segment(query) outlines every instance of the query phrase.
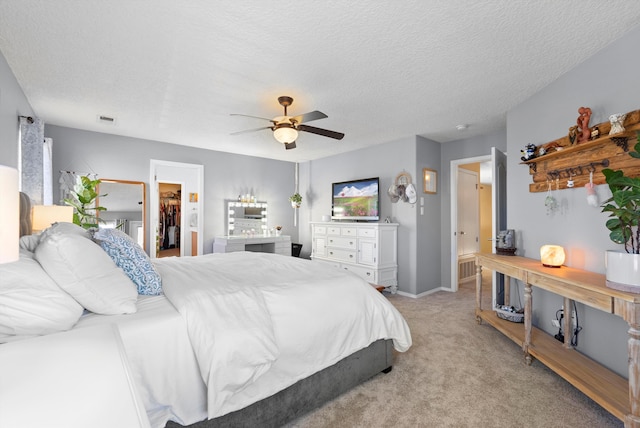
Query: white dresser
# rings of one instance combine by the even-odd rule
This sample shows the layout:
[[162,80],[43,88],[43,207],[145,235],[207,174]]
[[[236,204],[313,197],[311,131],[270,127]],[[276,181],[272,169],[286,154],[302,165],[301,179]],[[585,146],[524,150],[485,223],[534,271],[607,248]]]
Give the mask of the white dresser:
[[371,283],[389,287],[394,294],[397,290],[397,232],[398,224],[392,223],[358,223],[336,222],[311,222],[312,232],[312,251],[311,258],[355,273]]
[[269,237],[261,236],[220,236],[214,238],[213,253],[226,253],[240,251],[250,251],[272,253],[291,256],[292,245],[290,236],[273,236]]

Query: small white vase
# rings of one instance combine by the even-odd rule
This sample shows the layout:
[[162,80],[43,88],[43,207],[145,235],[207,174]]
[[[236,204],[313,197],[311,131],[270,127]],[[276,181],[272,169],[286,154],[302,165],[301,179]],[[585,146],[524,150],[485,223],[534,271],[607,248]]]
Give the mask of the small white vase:
[[640,293],[640,254],[633,254],[622,251],[607,250],[605,254],[606,280],[607,287],[625,292]]

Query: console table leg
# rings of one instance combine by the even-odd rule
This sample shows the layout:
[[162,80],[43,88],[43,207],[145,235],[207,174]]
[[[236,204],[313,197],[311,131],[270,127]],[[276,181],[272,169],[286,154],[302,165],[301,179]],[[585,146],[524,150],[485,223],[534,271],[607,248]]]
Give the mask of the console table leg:
[[527,365],[531,365],[532,361],[532,358],[528,351],[528,349],[531,343],[532,329],[531,321],[532,307],[532,288],[529,283],[525,282],[524,295],[524,302],[525,300],[524,309],[524,326],[525,332],[524,341],[522,347],[525,356],[525,360]]
[[476,259],[476,321],[478,324],[482,324],[482,318],[478,315],[482,309],[481,301],[482,295],[482,266],[478,264]]
[[627,415],[625,419],[625,427],[630,428],[640,428],[640,362],[638,358],[640,354],[640,325],[630,323],[628,345],[629,369],[629,393],[631,414]]

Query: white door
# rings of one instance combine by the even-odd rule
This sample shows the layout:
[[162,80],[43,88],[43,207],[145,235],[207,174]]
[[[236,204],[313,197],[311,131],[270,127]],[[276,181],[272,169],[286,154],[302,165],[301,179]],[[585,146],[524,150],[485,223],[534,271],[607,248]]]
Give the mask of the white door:
[[[494,240],[497,236],[499,231],[507,229],[507,211],[506,206],[507,202],[506,191],[506,180],[507,166],[506,155],[502,152],[494,147],[492,147],[491,152],[492,176],[492,202],[493,206],[492,213],[492,236]],[[494,270],[492,285],[492,298],[493,308],[495,308],[498,288],[499,284],[497,280],[504,281],[504,275],[497,275]],[[492,252],[495,253],[495,240],[492,246]]]
[[323,237],[318,237],[314,238],[315,244],[313,247],[313,255],[317,257],[326,257],[326,237],[322,236]]
[[478,183],[478,174],[474,171],[458,168],[458,191],[457,195],[458,205],[457,235],[458,247],[457,256],[473,254],[479,251],[479,206]]
[[375,265],[377,257],[376,246],[376,242],[372,241],[358,240],[358,263],[362,264]]

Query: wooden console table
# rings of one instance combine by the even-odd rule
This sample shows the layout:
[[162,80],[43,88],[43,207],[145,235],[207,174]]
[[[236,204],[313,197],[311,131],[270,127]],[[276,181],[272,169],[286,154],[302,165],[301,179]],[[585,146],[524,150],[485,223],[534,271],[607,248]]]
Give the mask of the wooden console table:
[[[533,356],[626,424],[625,427],[640,428],[640,294],[625,293],[605,287],[605,275],[563,266],[559,268],[546,268],[538,260],[516,256],[505,256],[493,254],[476,254],[476,316],[478,323],[485,321],[522,347],[527,364],[531,364]],[[571,316],[563,317],[565,336],[563,344],[550,335],[531,325],[533,286],[564,297],[564,308],[571,308],[574,300],[602,311],[622,317],[629,325],[628,355],[629,367],[629,381],[573,349],[571,345]],[[518,279],[525,284],[524,325],[500,319],[492,309],[482,310],[482,266],[505,275],[505,284],[510,284],[510,278]]]

